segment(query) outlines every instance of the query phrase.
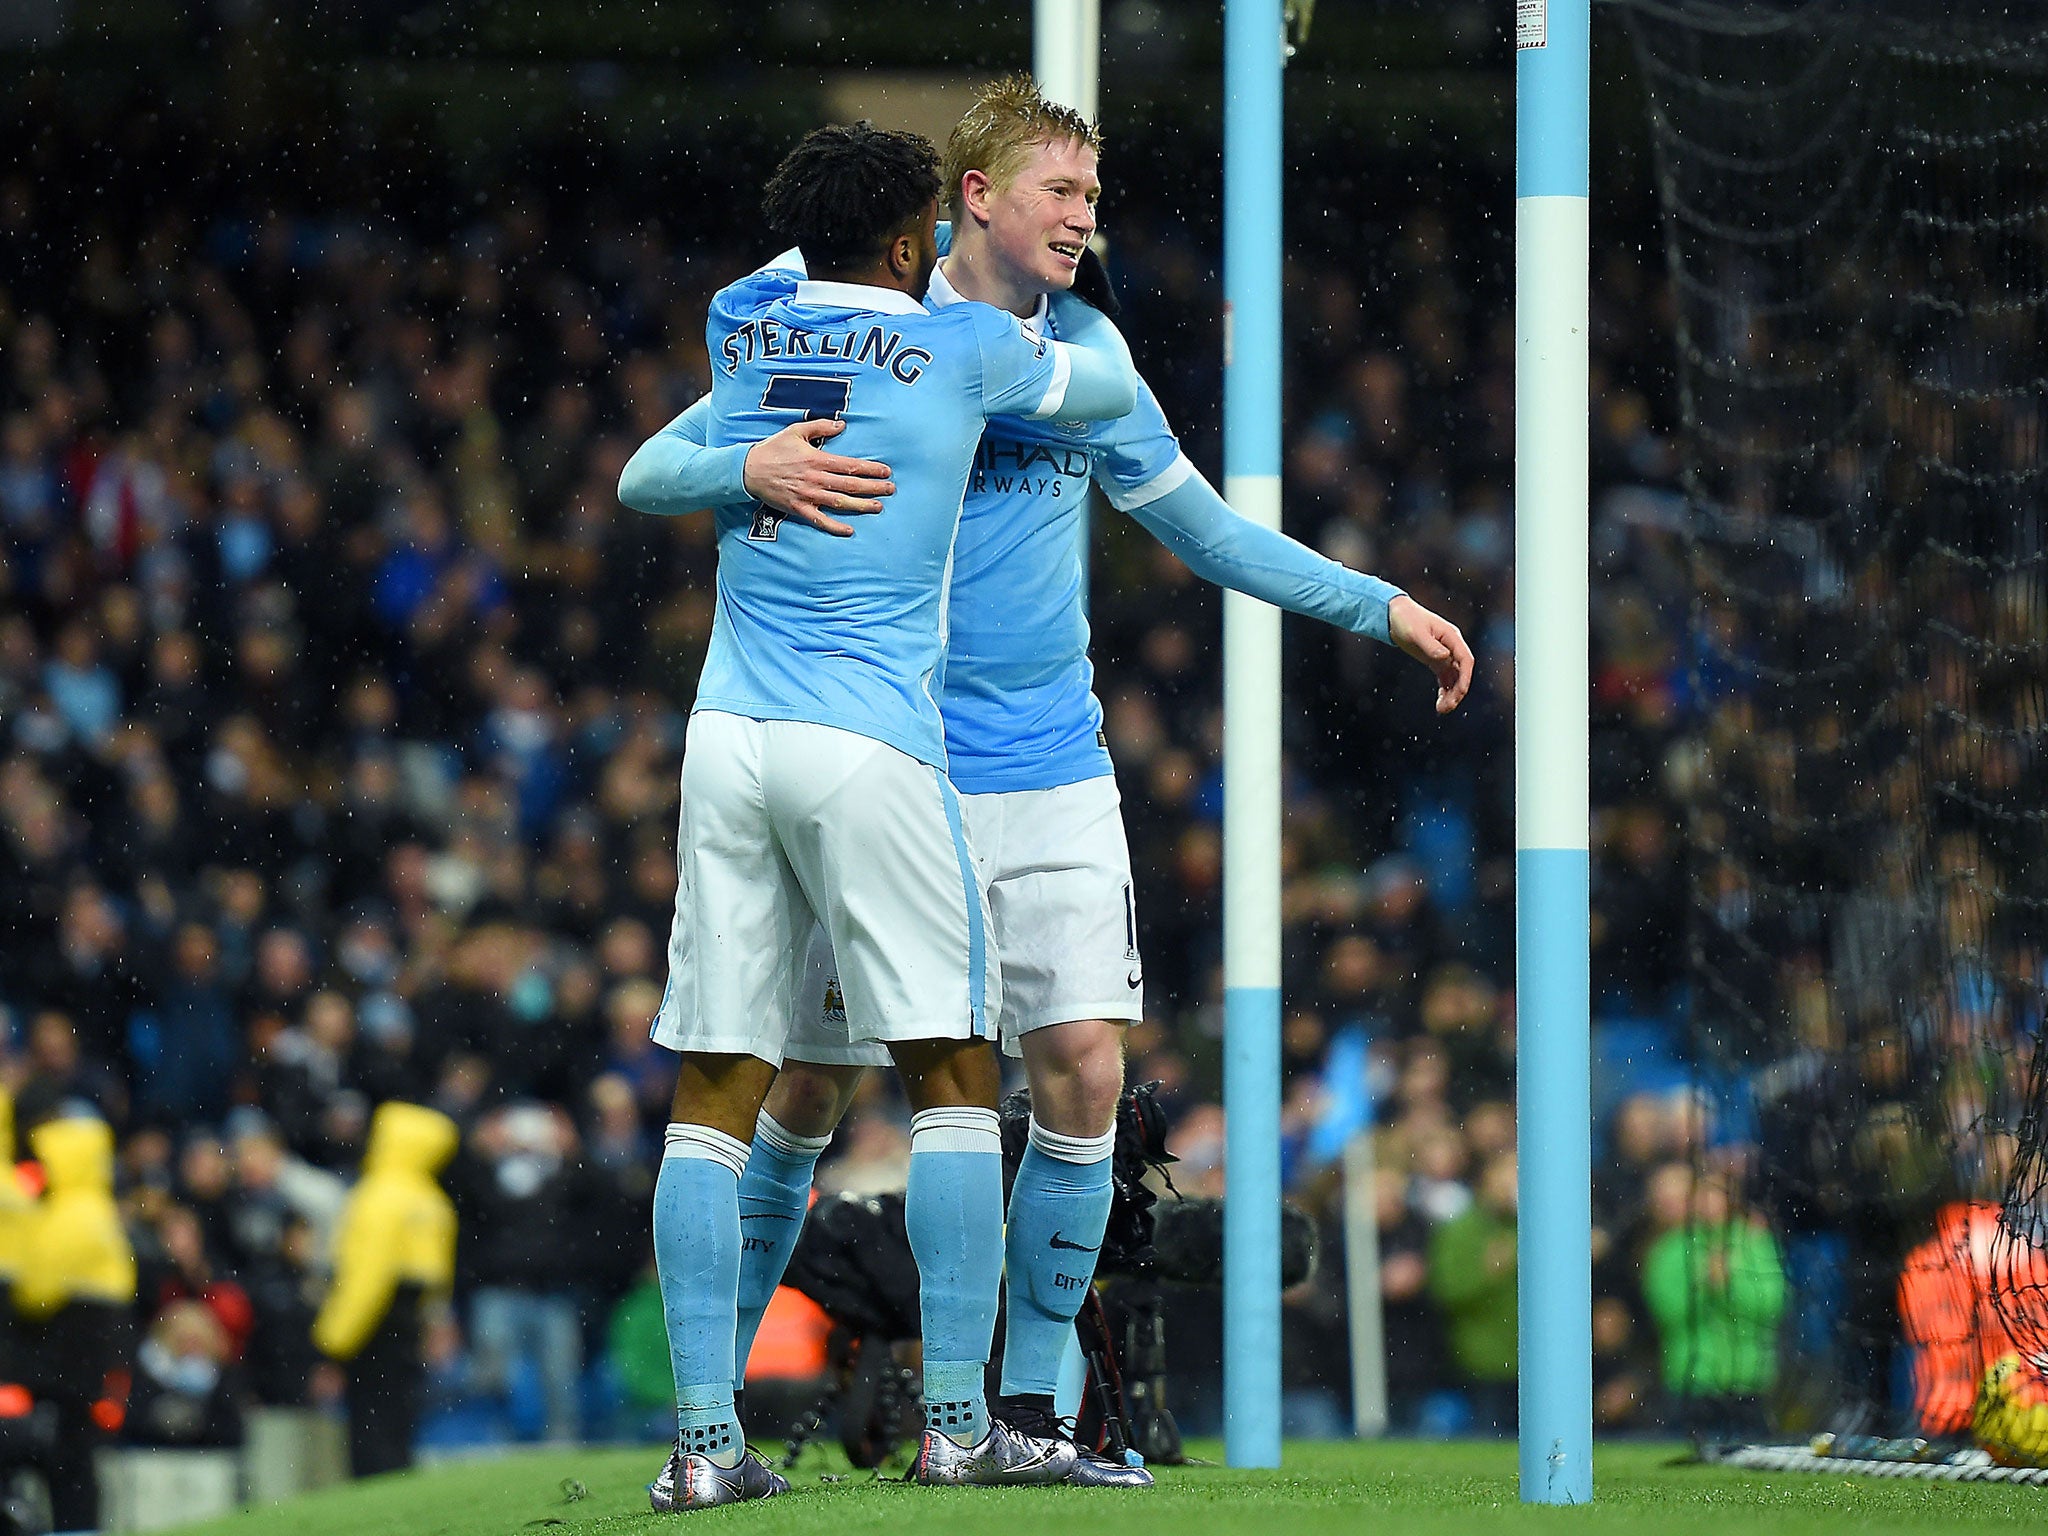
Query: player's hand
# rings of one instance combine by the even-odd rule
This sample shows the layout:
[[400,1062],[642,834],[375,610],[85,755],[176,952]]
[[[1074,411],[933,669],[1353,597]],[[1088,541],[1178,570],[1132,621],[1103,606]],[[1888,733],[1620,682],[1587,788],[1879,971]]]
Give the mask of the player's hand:
[[1459,706],[1469,690],[1474,666],[1473,654],[1457,627],[1404,594],[1393,599],[1389,609],[1389,637],[1395,645],[1430,669],[1439,682],[1436,712],[1445,715]]
[[752,446],[745,458],[742,479],[746,492],[771,509],[835,537],[850,537],[855,530],[833,516],[868,515],[883,511],[881,499],[895,492],[889,466],[878,462],[851,458],[824,451],[817,445],[841,433],[847,424],[833,419],[794,423]]

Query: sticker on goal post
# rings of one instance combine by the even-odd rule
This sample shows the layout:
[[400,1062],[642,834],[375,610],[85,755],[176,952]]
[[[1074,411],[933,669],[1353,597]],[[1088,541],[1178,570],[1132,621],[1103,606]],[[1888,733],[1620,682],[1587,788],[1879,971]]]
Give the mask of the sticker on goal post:
[[1547,42],[1547,18],[1548,0],[1516,0],[1516,50],[1545,48]]

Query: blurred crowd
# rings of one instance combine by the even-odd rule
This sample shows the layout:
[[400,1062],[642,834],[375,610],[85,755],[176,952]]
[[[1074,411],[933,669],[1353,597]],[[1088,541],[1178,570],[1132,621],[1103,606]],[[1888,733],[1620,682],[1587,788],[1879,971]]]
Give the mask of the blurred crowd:
[[[2038,157],[2007,155],[1993,56],[1940,44],[1898,46],[1899,8],[1879,7],[1852,24],[1834,16],[1770,39],[1735,36],[1703,13],[1643,20],[1636,33],[1657,123],[1693,442],[1694,609],[1690,738],[1670,766],[1688,802],[1696,871],[1691,1044],[1713,1107],[1707,1159],[1761,1209],[1782,1249],[1790,1287],[1782,1416],[1806,1428],[1829,1412],[1826,1397],[1940,1429],[1930,1346],[1956,1327],[1905,1282],[1933,1245],[1976,1280],[1953,1342],[1982,1357],[1953,1384],[1965,1405],[2012,1327],[2033,1354],[2048,1337],[2048,1289],[2039,1278],[2044,1076],[2039,1055],[2048,973],[2042,937],[2044,817],[2041,724],[2048,699],[2041,374],[2048,182]],[[1745,124],[1727,112],[1723,81],[1775,79],[1783,69],[1809,70],[1797,109]],[[1848,26],[1890,53],[1896,72],[1876,84],[1839,65]],[[2039,44],[2040,18],[1998,11],[1984,22],[2017,53]],[[2002,1202],[2006,1215],[1995,1244],[1969,1219]],[[1829,206],[1779,241],[1786,209]]]
[[[666,1400],[649,1341],[647,1200],[673,1069],[646,1034],[663,986],[683,727],[713,610],[709,519],[634,516],[612,494],[625,456],[705,388],[704,300],[761,255],[753,188],[781,145],[720,128],[642,164],[586,134],[536,140],[478,184],[411,139],[346,154],[314,135],[232,140],[203,109],[137,101],[91,124],[30,94],[6,108],[20,155],[0,176],[0,1070],[27,1155],[41,1126],[90,1115],[113,1129],[104,1181],[134,1252],[137,1370],[201,1404],[153,1415],[135,1395],[122,1433],[157,1444],[232,1440],[236,1406],[336,1403],[343,1372],[312,1334],[376,1107],[404,1100],[454,1123],[452,1307],[426,1306],[427,1443],[621,1433]],[[1301,157],[1303,228],[1288,269],[1287,528],[1333,556],[1401,583],[1462,625],[1482,664],[1467,706],[1439,722],[1427,673],[1390,650],[1290,619],[1286,823],[1286,1180],[1325,1232],[1318,1275],[1289,1298],[1288,1411],[1302,1433],[1349,1429],[1340,1174],[1346,1147],[1370,1137],[1395,1427],[1423,1433],[1504,1430],[1513,1418],[1515,1255],[1512,939],[1512,336],[1502,178],[1484,165],[1378,163],[1336,142]],[[1677,1058],[1688,905],[1674,799],[1691,668],[1661,278],[1638,249],[1606,246],[1594,281],[1594,988],[1601,1035],[1596,1333],[1602,1425],[1662,1424],[1674,1395],[1752,1398],[1770,1385],[1785,1284],[1776,1245],[1726,1182],[1695,1174],[1710,1115]],[[1102,511],[1093,602],[1098,679],[1133,842],[1150,1014],[1130,1035],[1131,1078],[1162,1082],[1184,1189],[1220,1190],[1220,603],[1165,551]],[[1219,479],[1214,222],[1164,167],[1191,151],[1138,133],[1105,163],[1105,221],[1133,348],[1197,463]],[[901,1104],[876,1081],[820,1170],[828,1188],[900,1185],[909,1149]],[[1189,1297],[1169,1351],[1190,1430],[1212,1426],[1214,1336]],[[222,147],[197,176],[183,159],[198,142]]]

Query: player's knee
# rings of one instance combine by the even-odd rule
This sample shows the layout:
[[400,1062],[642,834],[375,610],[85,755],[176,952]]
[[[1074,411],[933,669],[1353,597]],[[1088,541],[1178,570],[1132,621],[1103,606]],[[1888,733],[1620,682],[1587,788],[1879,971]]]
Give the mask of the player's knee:
[[765,1107],[776,1122],[795,1135],[822,1136],[833,1133],[857,1082],[860,1069],[831,1069],[803,1063],[785,1063],[769,1093]]
[[993,1048],[984,1040],[940,1040],[890,1042],[889,1048],[913,1111],[935,1108],[964,1107],[996,1108],[1002,1078]]
[[1122,1047],[1122,1029],[1111,1024],[1082,1063],[1080,1070],[1081,1094],[1094,1123],[1103,1131],[1113,1124],[1117,1105],[1124,1083],[1124,1059]]
[[1097,1136],[1112,1128],[1124,1081],[1123,1028],[1109,1021],[1091,1020],[1058,1025],[1024,1035],[1024,1054],[1031,1083],[1034,1114],[1040,1124],[1063,1135]]

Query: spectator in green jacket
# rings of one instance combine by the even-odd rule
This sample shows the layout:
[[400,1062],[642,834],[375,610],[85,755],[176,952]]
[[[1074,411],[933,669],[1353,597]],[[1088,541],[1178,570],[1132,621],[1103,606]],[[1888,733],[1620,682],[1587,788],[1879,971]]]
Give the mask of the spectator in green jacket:
[[1787,1286],[1777,1243],[1759,1217],[1736,1207],[1724,1183],[1702,1178],[1695,1187],[1689,1220],[1658,1237],[1645,1254],[1643,1292],[1661,1339],[1663,1385],[1672,1402],[1675,1423],[1697,1436],[1720,1439],[1753,1436],[1764,1429],[1764,1401],[1778,1381],[1778,1328],[1786,1306]]
[[625,1432],[632,1436],[657,1439],[670,1432],[675,1412],[675,1391],[661,1297],[651,1262],[631,1289],[620,1300],[612,1312],[607,1331],[608,1356],[620,1390]]
[[1450,1356],[1474,1409],[1474,1430],[1484,1433],[1512,1433],[1516,1420],[1517,1323],[1517,1165],[1513,1153],[1501,1153],[1486,1163],[1476,1187],[1474,1201],[1463,1213],[1444,1222],[1432,1236],[1429,1260],[1431,1294],[1443,1315]]

